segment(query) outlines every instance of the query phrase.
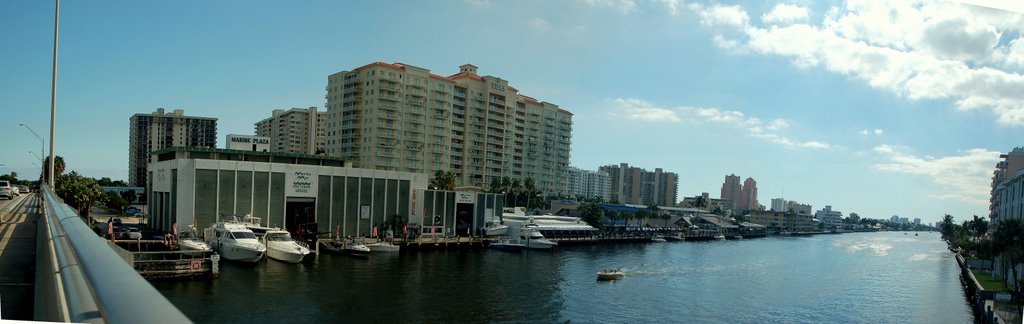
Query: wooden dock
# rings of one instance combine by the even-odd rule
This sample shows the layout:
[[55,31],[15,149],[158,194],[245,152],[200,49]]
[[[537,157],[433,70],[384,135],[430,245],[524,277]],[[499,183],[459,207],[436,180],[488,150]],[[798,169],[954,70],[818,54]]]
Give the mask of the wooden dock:
[[153,240],[117,240],[108,241],[109,245],[130,265],[143,277],[147,279],[192,278],[214,278],[219,276],[219,255],[211,251],[179,251],[175,241]]

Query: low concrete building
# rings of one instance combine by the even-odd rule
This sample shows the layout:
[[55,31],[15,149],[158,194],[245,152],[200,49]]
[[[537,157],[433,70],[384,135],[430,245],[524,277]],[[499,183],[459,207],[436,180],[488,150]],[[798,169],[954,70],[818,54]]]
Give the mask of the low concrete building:
[[793,233],[798,232],[806,232],[819,231],[818,226],[811,215],[801,214],[793,212],[757,211],[751,211],[746,217],[749,222],[766,226],[769,232],[777,232],[784,231]]
[[295,233],[300,224],[305,224],[304,231],[311,231],[310,225],[315,224],[318,232],[336,232],[344,236],[370,236],[376,226],[380,232],[389,226],[401,234],[397,225],[409,224],[417,232],[423,225],[437,233],[461,234],[460,230],[483,227],[485,216],[496,215],[501,212],[501,197],[491,194],[426,190],[430,178],[426,174],[353,168],[340,158],[305,154],[264,152],[188,147],[173,147],[154,152],[157,161],[149,165],[150,184],[146,189],[150,198],[148,214],[150,227],[169,232],[176,223],[181,231],[193,224],[199,229],[205,228],[229,215],[249,215],[260,218],[263,225],[281,227]]

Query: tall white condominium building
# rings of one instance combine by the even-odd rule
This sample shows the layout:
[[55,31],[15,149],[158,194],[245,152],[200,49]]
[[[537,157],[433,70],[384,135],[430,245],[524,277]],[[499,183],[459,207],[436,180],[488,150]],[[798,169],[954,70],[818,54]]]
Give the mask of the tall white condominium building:
[[275,109],[270,117],[255,123],[256,136],[270,137],[271,152],[288,152],[310,154],[317,154],[324,151],[324,125],[325,113],[318,112],[315,106],[307,108],[293,108],[289,110]]
[[217,118],[185,116],[183,110],[176,109],[166,114],[164,108],[158,108],[156,112],[149,114],[135,114],[130,118],[129,161],[129,182],[131,186],[145,187],[147,183],[147,163],[156,161],[156,157],[151,157],[150,152],[169,147],[176,146],[205,147],[216,148]]
[[826,205],[824,209],[816,211],[815,216],[816,219],[820,220],[825,227],[826,230],[831,230],[836,228],[836,226],[841,225],[842,217],[842,212],[832,210],[830,205]]
[[771,209],[772,211],[783,212],[787,212],[788,210],[788,204],[786,200],[782,198],[775,198],[771,200]]
[[787,209],[794,212],[798,214],[810,215],[813,207],[809,204],[802,204],[796,201],[791,200],[787,204]]
[[460,72],[447,77],[432,74],[429,70],[406,64],[376,62],[348,71],[342,71],[329,76],[326,88],[326,150],[329,155],[341,157],[363,168],[415,172],[432,174],[439,170],[456,171],[458,184],[486,188],[492,178],[507,176],[513,179],[533,178],[537,189],[547,193],[564,193],[567,184],[572,122],[572,113],[556,106],[521,94],[505,80],[491,76],[478,76],[476,66],[468,64],[460,66]]
[[608,172],[585,170],[570,166],[568,174],[568,193],[572,196],[581,196],[591,198],[599,198],[604,202],[610,202],[610,178]]

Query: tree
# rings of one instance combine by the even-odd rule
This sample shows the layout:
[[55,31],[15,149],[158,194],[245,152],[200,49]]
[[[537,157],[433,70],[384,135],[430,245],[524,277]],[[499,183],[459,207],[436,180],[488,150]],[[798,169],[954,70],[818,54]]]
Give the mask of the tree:
[[97,183],[94,179],[81,176],[76,172],[72,171],[70,174],[62,175],[57,178],[55,193],[60,197],[70,206],[76,209],[81,217],[85,217],[89,215],[89,211],[96,203],[100,203],[104,201],[105,195]]
[[133,190],[126,190],[121,193],[121,197],[125,199],[129,204],[133,203],[136,200],[137,196],[136,192]]
[[432,189],[441,190],[446,190],[450,191],[454,189],[457,184],[457,174],[453,171],[449,171],[437,170],[430,181],[430,185]]
[[129,206],[129,202],[119,195],[114,191],[106,191],[104,199],[106,206],[111,209],[119,212],[123,212]]
[[594,227],[599,229],[603,228],[603,217],[601,209],[594,203],[584,203],[580,208],[581,218],[590,225]]
[[[1018,280],[1017,266],[1024,258],[1024,223],[1017,219],[1009,218],[1010,219],[1001,220],[998,225],[993,237],[992,247],[993,253],[1000,256],[1003,272],[1004,286],[1007,286],[1009,281],[1013,285],[1014,299],[1018,300],[1018,312],[1021,311],[1022,305],[1022,289],[1021,284]],[[1011,276],[1008,280],[1006,271],[1009,267]]]
[[952,240],[954,237],[954,228],[955,224],[953,222],[953,216],[946,214],[943,219],[941,226],[941,237],[945,240]]
[[[65,162],[62,156],[56,156],[54,159],[54,172],[59,180],[60,175],[62,175],[65,170]],[[48,173],[49,167],[49,159],[45,157],[42,163],[44,167],[44,174]],[[44,175],[44,180],[48,180]]]

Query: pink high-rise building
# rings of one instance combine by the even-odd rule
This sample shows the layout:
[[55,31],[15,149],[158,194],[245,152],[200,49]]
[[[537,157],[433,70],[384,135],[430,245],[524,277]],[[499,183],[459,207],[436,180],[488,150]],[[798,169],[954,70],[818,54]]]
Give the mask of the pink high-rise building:
[[743,212],[751,210],[756,210],[759,206],[757,199],[757,190],[756,181],[752,178],[748,177],[744,182],[742,189],[742,196],[740,200],[740,209],[737,211]]
[[725,175],[725,179],[721,190],[720,199],[729,201],[728,206],[730,209],[735,211],[739,210],[741,191],[740,177],[733,174]]

